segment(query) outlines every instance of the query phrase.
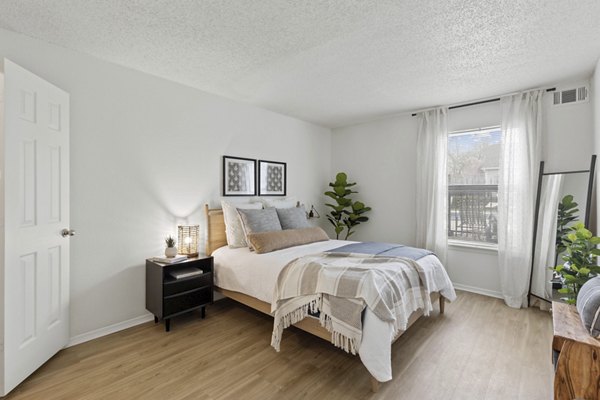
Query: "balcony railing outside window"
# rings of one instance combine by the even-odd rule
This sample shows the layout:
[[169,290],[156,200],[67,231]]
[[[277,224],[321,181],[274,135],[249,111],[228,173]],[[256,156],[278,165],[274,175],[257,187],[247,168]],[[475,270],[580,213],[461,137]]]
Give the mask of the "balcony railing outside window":
[[497,244],[497,215],[498,185],[483,184],[479,185],[448,185],[448,238],[451,240],[470,241]]
[[497,216],[499,165],[502,135],[500,127],[489,127],[464,131],[450,132],[448,138],[448,216],[448,239],[457,244],[480,247],[494,247],[497,243]]

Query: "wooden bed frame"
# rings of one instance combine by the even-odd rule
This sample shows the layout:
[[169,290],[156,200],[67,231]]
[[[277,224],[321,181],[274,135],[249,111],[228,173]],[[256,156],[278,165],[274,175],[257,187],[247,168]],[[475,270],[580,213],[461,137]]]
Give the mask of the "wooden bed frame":
[[[224,219],[222,209],[210,209],[207,203],[204,205],[207,223],[206,254],[209,255],[215,250],[227,244]],[[228,290],[214,286],[215,290],[227,297],[259,311],[272,316],[271,311],[271,304],[242,293]],[[330,342],[331,342],[331,333],[321,326],[319,320],[315,318],[306,318],[293,326]],[[440,315],[444,313],[445,298],[437,292],[431,294],[432,303],[439,300]],[[411,326],[425,313],[420,309],[411,314],[408,321],[407,329]],[[373,392],[377,392],[381,383],[371,376],[371,388]],[[401,331],[394,340],[395,341],[406,331]]]

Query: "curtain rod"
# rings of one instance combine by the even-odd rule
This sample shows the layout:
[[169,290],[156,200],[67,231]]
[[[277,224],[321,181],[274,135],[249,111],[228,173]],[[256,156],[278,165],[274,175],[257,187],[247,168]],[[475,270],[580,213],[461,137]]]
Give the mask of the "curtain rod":
[[[485,100],[468,103],[456,105],[448,107],[449,110],[461,108],[466,107],[483,104],[500,101],[502,99],[499,97],[497,98],[496,98]],[[546,92],[552,92],[556,90],[555,86],[554,88],[550,88],[546,89]],[[411,116],[415,117],[418,113],[412,113]]]

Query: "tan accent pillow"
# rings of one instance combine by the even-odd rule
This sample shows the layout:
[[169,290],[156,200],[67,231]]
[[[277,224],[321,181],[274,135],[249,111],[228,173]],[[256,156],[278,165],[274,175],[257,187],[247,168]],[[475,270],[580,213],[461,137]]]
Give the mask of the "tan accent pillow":
[[329,240],[329,238],[324,230],[319,227],[312,227],[308,228],[292,229],[277,231],[251,233],[246,236],[249,243],[259,255],[277,250],[310,243]]

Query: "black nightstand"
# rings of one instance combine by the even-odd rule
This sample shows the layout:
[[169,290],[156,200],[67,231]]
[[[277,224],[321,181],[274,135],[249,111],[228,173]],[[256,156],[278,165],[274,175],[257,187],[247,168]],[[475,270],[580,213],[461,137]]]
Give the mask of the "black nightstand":
[[[160,320],[165,320],[165,331],[170,332],[170,321],[172,317],[197,309],[201,309],[201,317],[205,318],[205,306],[213,303],[213,257],[200,256],[195,258],[190,258],[178,263],[165,265],[155,262],[150,259],[146,260],[146,309],[154,314],[156,323]],[[203,274],[179,279],[174,278],[171,273],[191,267],[202,270]]]

